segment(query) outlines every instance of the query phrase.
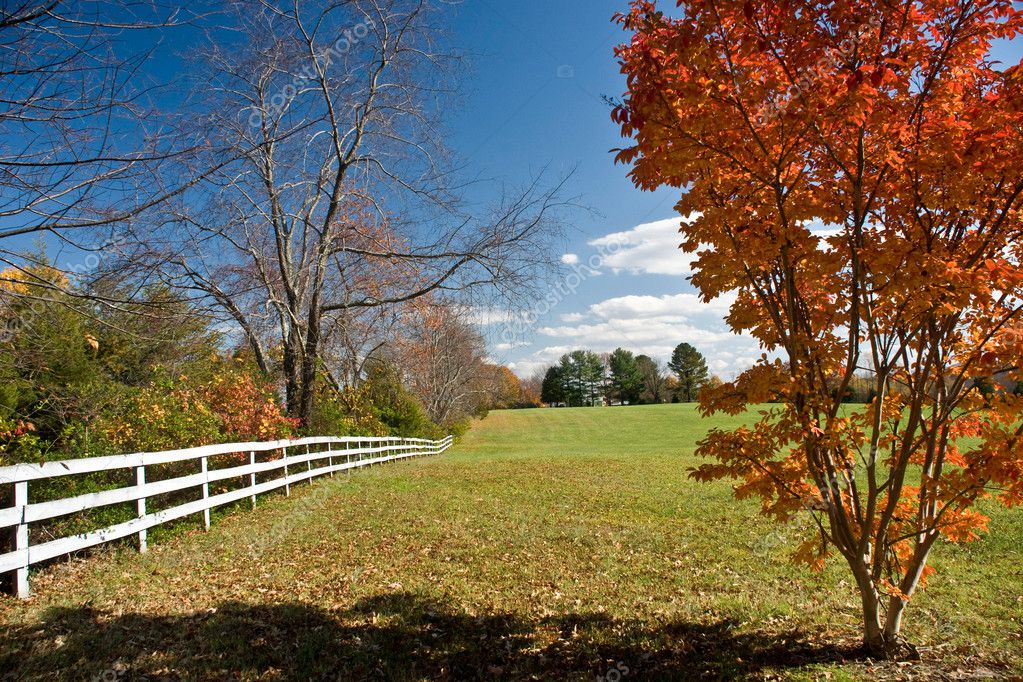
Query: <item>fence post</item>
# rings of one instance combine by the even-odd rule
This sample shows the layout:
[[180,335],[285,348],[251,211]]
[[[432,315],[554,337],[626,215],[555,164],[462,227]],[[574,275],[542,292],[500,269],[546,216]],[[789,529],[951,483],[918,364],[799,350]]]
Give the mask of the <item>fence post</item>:
[[30,564],[29,559],[29,529],[26,520],[26,510],[28,503],[28,481],[15,482],[15,507],[20,509],[21,521],[17,528],[15,550],[24,553],[23,565],[16,569],[16,587],[18,597],[24,599],[29,597],[28,569]]
[[[254,466],[256,462],[255,451],[250,451],[249,455],[249,460],[250,466]],[[250,487],[255,488],[256,484],[256,473],[252,472],[250,475]],[[252,509],[255,509],[256,505],[256,494],[254,493],[250,496]]]
[[[136,500],[137,514],[139,518],[145,517],[147,513],[146,496],[141,496]],[[147,552],[147,529],[143,529],[138,532],[138,542],[139,552],[143,553]],[[136,467],[136,486],[141,487],[146,484],[146,480],[145,465]]]
[[334,476],[333,465],[333,442],[327,442],[328,465],[329,473],[331,478],[335,477]]
[[[204,482],[202,486],[202,497],[205,501],[209,496],[208,469],[208,458],[204,456],[201,459],[201,472],[204,476]],[[210,510],[208,507],[203,510],[204,518],[204,528],[208,531],[211,526],[211,519]]]
[[[311,453],[311,445],[307,444],[305,449],[307,458],[307,472],[311,472],[312,467],[311,462],[312,460],[308,457]],[[312,486],[312,477],[310,476],[308,480],[308,484]]]
[[286,482],[285,486],[286,496],[290,496],[290,483],[287,482],[289,476],[288,459],[288,448],[284,446],[283,450],[284,468],[284,474]]

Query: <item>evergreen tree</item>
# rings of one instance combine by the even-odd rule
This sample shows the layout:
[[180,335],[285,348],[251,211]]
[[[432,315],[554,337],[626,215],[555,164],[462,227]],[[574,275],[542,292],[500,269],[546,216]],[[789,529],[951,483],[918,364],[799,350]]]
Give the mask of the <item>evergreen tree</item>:
[[603,393],[603,385],[605,373],[604,363],[598,355],[590,351],[584,350],[576,350],[562,356],[559,368],[562,375],[565,395],[565,402],[570,406],[596,405],[599,398]]
[[636,359],[632,352],[618,347],[609,357],[610,385],[612,395],[622,403],[637,403],[644,386],[643,377]]
[[560,365],[555,365],[548,368],[543,379],[541,390],[541,401],[549,405],[554,406],[566,402],[564,376]]
[[696,350],[693,346],[687,343],[681,343],[675,348],[668,366],[675,374],[678,379],[677,395],[682,402],[691,402],[695,400],[700,389],[707,380],[709,375],[707,365],[703,355]]

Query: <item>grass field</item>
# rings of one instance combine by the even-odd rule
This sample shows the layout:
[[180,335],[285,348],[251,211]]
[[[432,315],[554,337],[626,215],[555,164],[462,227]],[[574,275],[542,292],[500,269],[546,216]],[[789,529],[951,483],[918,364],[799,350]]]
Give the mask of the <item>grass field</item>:
[[599,679],[907,679],[1021,675],[1023,665],[1023,511],[995,511],[989,539],[965,548],[939,546],[933,564],[939,571],[910,609],[906,635],[924,651],[921,665],[882,665],[855,659],[858,612],[856,595],[838,560],[819,576],[791,566],[784,557],[799,529],[773,527],[756,515],[756,504],[734,502],[728,484],[701,485],[686,479],[695,443],[709,426],[690,406],[540,410],[493,413],[443,457],[389,465],[296,489],[291,498],[270,497],[257,510],[220,518],[210,532],[179,533],[141,556],[125,548],[54,566],[33,575],[34,598],[30,602],[0,601],[0,670],[14,679]]

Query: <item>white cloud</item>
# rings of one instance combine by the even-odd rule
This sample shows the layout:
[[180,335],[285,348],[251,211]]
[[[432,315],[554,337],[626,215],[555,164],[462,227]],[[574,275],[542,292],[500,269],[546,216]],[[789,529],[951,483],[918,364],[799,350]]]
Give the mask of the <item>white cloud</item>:
[[[535,331],[540,338],[546,337],[547,345],[533,344],[510,347],[510,368],[521,376],[527,376],[556,362],[565,353],[580,347],[604,354],[620,347],[666,361],[679,342],[691,343],[706,356],[711,372],[730,378],[753,364],[762,353],[755,339],[733,333],[723,321],[736,297],[732,293],[705,303],[696,293],[653,295],[638,293],[609,298],[579,310],[560,313],[555,320]],[[682,239],[678,232],[680,225],[700,215],[694,214],[687,218],[676,217],[639,225],[629,230],[609,234],[588,242],[596,250],[592,257],[601,259],[600,268],[635,274],[681,277],[691,274],[696,255],[683,253],[678,247]],[[582,261],[578,255],[567,252],[560,260],[567,265],[577,266]],[[814,225],[815,231],[827,228]]]
[[686,341],[700,349],[729,341],[733,336],[731,331],[701,328],[690,324],[683,316],[664,316],[651,319],[616,319],[590,324],[568,325],[540,328],[539,333],[546,336],[578,340],[576,346],[600,352],[608,352],[619,346],[632,350],[666,358],[678,343]]
[[491,326],[501,324],[507,324],[513,322],[522,318],[522,313],[498,308],[493,308],[473,307],[468,312],[468,316],[471,322],[477,325],[484,326]]
[[[682,240],[679,230],[683,222],[688,223],[700,216],[698,212],[683,218],[677,217],[641,224],[627,231],[612,233],[588,242],[590,246],[596,247],[603,255],[602,266],[611,268],[616,274],[623,271],[633,274],[643,274],[681,276],[691,275],[697,254],[685,253],[679,248]],[[818,219],[804,224],[816,236],[821,239],[822,249],[826,250],[830,248],[823,240],[842,232],[841,226],[824,223]]]
[[682,293],[684,294],[658,296],[640,295],[632,295],[609,299],[589,307],[590,311],[599,317],[607,319],[622,318],[652,318],[666,316],[680,316],[684,318],[700,315],[712,315],[720,320],[726,315],[735,298],[734,294],[717,298],[705,304],[700,297],[694,294]]
[[541,349],[519,360],[508,364],[509,369],[522,378],[527,378],[540,371],[544,371],[548,367],[558,362],[561,356],[576,349],[574,346],[550,346]]
[[589,306],[587,314],[573,313],[560,316],[562,324],[546,326],[538,330],[538,334],[555,342],[509,365],[517,374],[527,376],[556,362],[561,355],[577,348],[584,348],[606,354],[619,346],[666,362],[677,344],[684,341],[692,344],[706,356],[711,371],[729,378],[751,365],[760,354],[757,343],[751,338],[734,334],[722,320],[735,297],[723,297],[705,304],[696,294],[684,293],[664,296],[632,295],[611,298]]
[[678,231],[684,219],[677,217],[649,223],[641,224],[627,231],[612,233],[589,242],[589,245],[597,248],[605,254],[602,264],[617,272],[626,271],[635,274],[653,274],[677,276],[684,276],[692,273],[692,265],[697,254],[687,254],[680,250],[679,246],[682,240]]
[[530,343],[523,341],[516,342],[505,342],[499,343],[494,346],[494,349],[498,351],[506,351],[511,350],[517,348],[527,347]]

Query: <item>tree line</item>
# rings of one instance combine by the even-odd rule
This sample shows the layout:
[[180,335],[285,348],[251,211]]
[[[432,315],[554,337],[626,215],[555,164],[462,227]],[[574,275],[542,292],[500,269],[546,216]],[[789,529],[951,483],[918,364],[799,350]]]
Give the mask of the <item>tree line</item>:
[[548,368],[543,374],[540,396],[541,401],[550,406],[585,406],[651,404],[670,402],[693,402],[705,385],[718,385],[722,382],[718,377],[710,375],[704,356],[690,344],[683,342],[676,347],[669,361],[663,366],[646,354],[637,354],[620,347],[608,354],[598,354],[588,350],[576,350],[562,356],[559,363]]

